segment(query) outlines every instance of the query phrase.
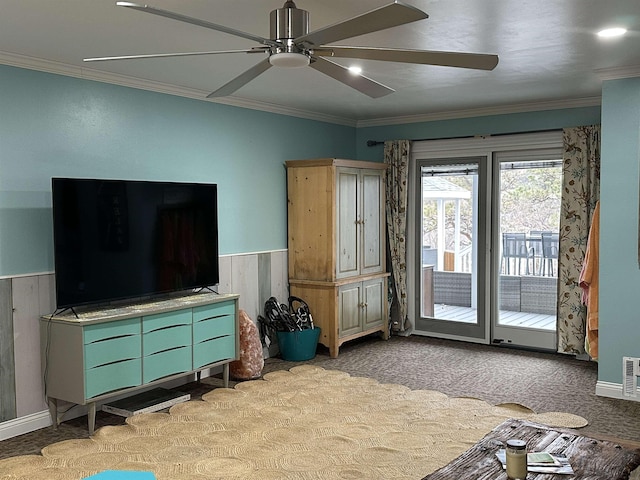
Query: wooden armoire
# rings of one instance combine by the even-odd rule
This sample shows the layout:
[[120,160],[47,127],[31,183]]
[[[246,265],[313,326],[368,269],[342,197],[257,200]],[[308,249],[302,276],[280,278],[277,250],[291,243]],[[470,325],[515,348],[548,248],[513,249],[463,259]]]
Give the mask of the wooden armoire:
[[384,339],[389,338],[387,289],[385,219],[385,177],[386,165],[382,163],[327,158],[321,159],[287,161],[288,231],[288,266],[290,294],[307,302],[316,325],[321,328],[320,343],[329,348],[331,358],[337,357],[340,345],[347,341],[380,331]]

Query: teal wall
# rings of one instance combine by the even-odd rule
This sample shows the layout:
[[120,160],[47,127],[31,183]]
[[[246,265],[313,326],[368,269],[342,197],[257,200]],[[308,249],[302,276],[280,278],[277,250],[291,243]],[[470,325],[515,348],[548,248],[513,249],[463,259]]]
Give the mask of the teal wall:
[[251,252],[286,248],[286,207],[285,160],[330,156],[355,158],[355,128],[228,106],[197,100],[0,65],[0,276],[53,271],[50,178],[60,176],[208,182],[218,184],[220,254]]
[[640,290],[640,271],[638,263],[638,230],[640,151],[640,78],[604,81],[602,96],[602,139],[600,263],[599,346],[599,380],[614,383],[622,383],[622,356],[640,357],[640,310],[638,304],[638,297]]
[[574,126],[600,124],[600,107],[584,107],[579,108],[486,116],[386,126],[357,128],[356,137],[356,145],[358,158],[364,160],[381,161],[383,157],[383,146],[379,145],[371,147],[367,146],[367,140],[381,141],[399,139],[409,139],[414,140],[464,137],[482,135],[517,133],[565,128]]

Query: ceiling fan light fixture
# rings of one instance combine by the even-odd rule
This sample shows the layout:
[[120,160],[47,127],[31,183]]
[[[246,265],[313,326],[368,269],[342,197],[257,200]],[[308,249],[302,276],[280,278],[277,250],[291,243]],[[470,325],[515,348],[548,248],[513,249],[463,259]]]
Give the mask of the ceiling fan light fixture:
[[281,67],[292,68],[308,66],[310,63],[310,56],[301,53],[287,52],[282,52],[273,54],[269,58],[269,62],[272,66]]

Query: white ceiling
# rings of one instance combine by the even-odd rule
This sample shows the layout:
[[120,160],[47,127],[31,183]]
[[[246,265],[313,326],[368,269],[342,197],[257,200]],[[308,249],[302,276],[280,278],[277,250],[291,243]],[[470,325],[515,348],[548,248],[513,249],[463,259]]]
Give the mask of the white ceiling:
[[[498,54],[500,61],[495,70],[489,71],[359,60],[363,74],[396,90],[386,97],[372,99],[308,67],[292,69],[272,68],[227,98],[216,101],[276,111],[291,111],[356,123],[434,115],[445,112],[495,109],[536,109],[535,105],[575,105],[598,104],[602,79],[609,75],[640,76],[640,0],[406,0],[430,15],[430,19],[338,42],[342,45],[367,46]],[[262,54],[234,54],[86,63],[81,60],[86,57],[251,48],[257,45],[246,39],[170,19],[116,6],[113,0],[0,0],[0,63],[52,71],[202,98],[263,59]],[[263,37],[269,37],[269,12],[284,5],[282,0],[149,0],[151,5],[226,26]],[[296,0],[297,7],[310,12],[310,31],[345,20],[392,2],[388,0]],[[603,41],[594,35],[599,29],[619,25],[629,30],[625,37]],[[333,59],[338,63],[349,65],[348,59]]]

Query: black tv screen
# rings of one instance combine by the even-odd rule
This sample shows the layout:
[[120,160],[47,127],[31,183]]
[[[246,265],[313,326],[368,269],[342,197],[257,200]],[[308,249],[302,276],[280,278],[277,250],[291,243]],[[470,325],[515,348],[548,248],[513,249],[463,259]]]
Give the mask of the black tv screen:
[[52,185],[56,301],[58,309],[81,305],[162,294],[213,286],[219,283],[217,208],[217,186],[213,184],[62,178],[52,178]]

